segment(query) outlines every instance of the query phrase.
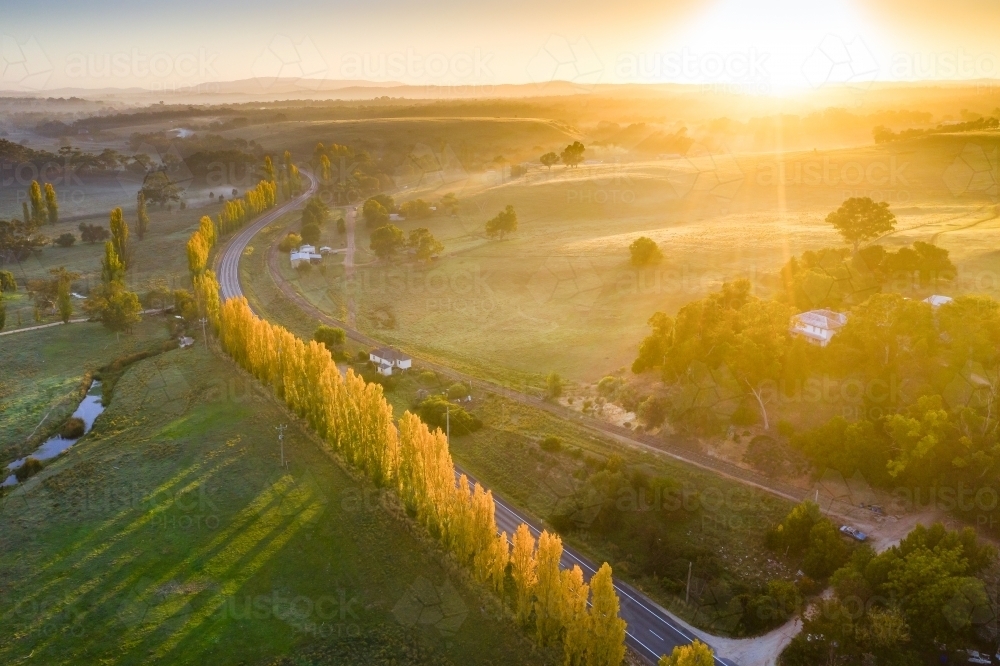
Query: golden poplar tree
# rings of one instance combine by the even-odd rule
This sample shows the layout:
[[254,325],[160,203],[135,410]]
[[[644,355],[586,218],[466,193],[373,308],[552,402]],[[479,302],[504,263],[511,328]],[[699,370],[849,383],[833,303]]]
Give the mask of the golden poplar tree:
[[589,640],[586,656],[586,665],[591,666],[619,666],[624,659],[625,651],[625,622],[619,618],[619,601],[614,588],[611,567],[605,562],[590,580],[591,594],[591,606],[589,622]]
[[541,645],[549,645],[559,640],[562,630],[560,560],[563,548],[560,537],[543,530],[538,539],[537,556],[537,583],[535,589],[535,622],[537,638]]
[[561,596],[560,605],[561,621],[565,629],[563,640],[564,650],[564,666],[582,666],[589,640],[589,618],[587,605],[590,587],[583,581],[583,573],[579,566],[575,565],[571,569],[561,570],[560,575],[560,590]]
[[516,595],[516,613],[518,622],[525,626],[529,622],[532,606],[532,599],[537,581],[535,550],[535,540],[526,524],[521,523],[514,534],[510,560],[512,577],[515,585]]

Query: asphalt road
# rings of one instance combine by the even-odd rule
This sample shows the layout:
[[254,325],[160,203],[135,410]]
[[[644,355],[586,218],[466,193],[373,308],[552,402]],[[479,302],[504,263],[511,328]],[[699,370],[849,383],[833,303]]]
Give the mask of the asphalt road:
[[251,239],[262,229],[286,213],[303,206],[306,202],[317,190],[318,182],[312,174],[304,173],[310,181],[309,187],[300,195],[266,213],[242,230],[229,241],[217,259],[217,277],[220,287],[220,294],[223,300],[242,295],[242,291],[239,280],[239,261],[243,251]]
[[[670,654],[674,647],[692,642],[696,637],[686,630],[677,619],[639,591],[619,580],[614,583],[620,599],[620,615],[627,624],[626,642],[638,655],[654,665],[662,654]],[[215,261],[222,299],[243,295],[238,272],[239,260],[244,250],[255,234],[282,215],[303,205],[316,191],[318,183],[311,173],[303,172],[309,179],[311,184],[304,193],[269,212],[244,229],[227,243]],[[521,523],[527,524],[537,539],[541,529],[537,522],[509,504],[494,491],[495,515],[498,528],[511,536]],[[513,397],[510,391],[432,363],[420,362],[422,366],[441,371],[450,376],[462,378],[492,392],[501,392],[509,398],[531,400],[533,406],[546,408],[546,403],[522,394]],[[291,294],[283,290],[310,315],[344,328],[349,337],[366,344],[378,346],[378,342],[316,310],[296,293]],[[564,568],[579,565],[588,581],[598,567],[569,547],[564,547],[561,563]],[[716,657],[716,665],[737,666],[734,662]],[[456,474],[465,473],[456,466]]]

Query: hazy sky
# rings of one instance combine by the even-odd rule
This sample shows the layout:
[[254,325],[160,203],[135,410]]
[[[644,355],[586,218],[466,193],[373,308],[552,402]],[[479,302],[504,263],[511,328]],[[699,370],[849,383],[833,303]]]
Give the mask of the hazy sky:
[[888,80],[998,78],[1000,72],[1000,4],[995,0],[700,0],[627,0],[616,2],[585,0],[506,0],[502,2],[369,0],[348,2],[310,0],[219,2],[127,0],[5,2],[0,21],[0,89],[52,90],[65,87],[139,87],[163,89],[203,82],[257,78],[264,85],[275,76],[392,81],[421,85],[490,85],[568,80],[582,84],[675,82],[732,87],[763,93],[827,84]]

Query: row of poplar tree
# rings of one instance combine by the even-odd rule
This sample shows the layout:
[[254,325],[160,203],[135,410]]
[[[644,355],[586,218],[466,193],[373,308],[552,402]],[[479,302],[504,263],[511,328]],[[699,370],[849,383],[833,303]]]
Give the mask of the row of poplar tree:
[[[503,598],[509,576],[513,586],[516,620],[527,629],[533,624],[537,640],[544,645],[562,643],[566,665],[618,666],[624,658],[625,622],[619,618],[619,600],[613,584],[611,567],[605,562],[587,584],[579,566],[561,570],[562,544],[560,537],[543,530],[536,541],[528,526],[522,523],[510,538],[496,526],[492,493],[462,475],[457,478],[446,435],[437,429],[432,432],[416,415],[406,411],[397,423],[379,384],[367,382],[351,369],[343,377],[325,346],[315,341],[303,341],[287,330],[255,316],[243,296],[221,302],[216,274],[207,268],[209,252],[216,242],[218,233],[212,219],[205,216],[186,246],[195,295],[225,349],[240,365],[273,391],[350,465],[363,472],[375,485],[393,489],[419,522],[474,573],[475,578]],[[274,186],[270,181],[261,181],[257,188]]]

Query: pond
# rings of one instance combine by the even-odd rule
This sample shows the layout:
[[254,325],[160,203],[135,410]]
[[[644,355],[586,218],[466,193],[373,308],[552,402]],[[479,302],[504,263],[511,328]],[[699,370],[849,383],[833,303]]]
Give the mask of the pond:
[[[102,400],[101,381],[94,380],[88,389],[87,393],[72,416],[81,419],[84,424],[84,435],[91,430],[96,419],[104,410]],[[31,457],[40,460],[52,459],[69,449],[79,438],[70,439],[57,435],[45,441],[30,456],[16,460],[8,465],[7,470],[14,471],[23,465],[27,457]],[[15,474],[10,474],[0,486],[12,486],[18,484]]]

